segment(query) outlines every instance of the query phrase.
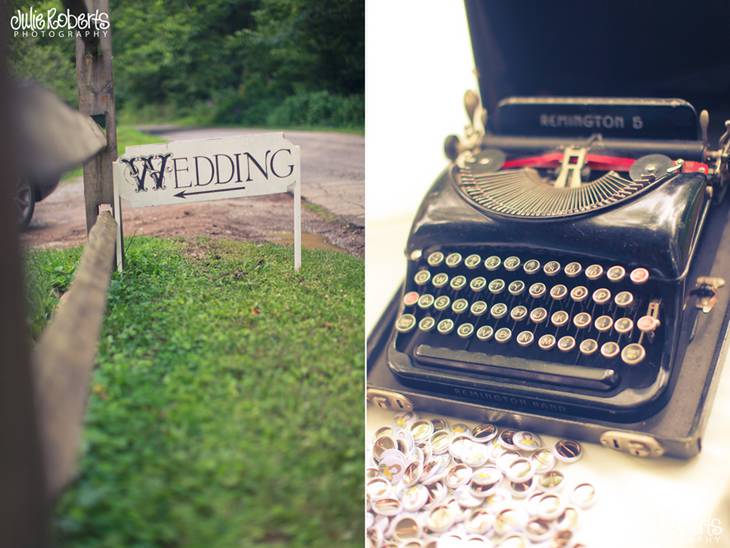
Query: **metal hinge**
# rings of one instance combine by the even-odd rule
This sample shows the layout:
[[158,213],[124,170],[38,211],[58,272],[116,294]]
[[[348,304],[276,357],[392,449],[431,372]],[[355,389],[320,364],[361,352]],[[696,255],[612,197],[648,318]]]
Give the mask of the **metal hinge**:
[[413,404],[408,398],[403,395],[396,392],[380,389],[372,388],[368,388],[366,394],[367,401],[377,407],[397,411],[413,411]]
[[691,295],[697,296],[696,308],[700,309],[707,314],[712,310],[717,301],[717,291],[725,285],[725,279],[718,277],[703,276],[696,279],[696,287],[691,291]]
[[664,450],[661,444],[654,438],[647,435],[629,432],[615,431],[605,431],[600,438],[600,443],[607,447],[639,457],[659,457],[664,454]]

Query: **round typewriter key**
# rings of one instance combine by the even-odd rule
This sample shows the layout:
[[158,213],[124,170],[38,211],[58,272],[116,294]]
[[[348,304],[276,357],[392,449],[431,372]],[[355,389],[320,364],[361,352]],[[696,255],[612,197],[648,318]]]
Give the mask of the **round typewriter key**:
[[461,298],[455,300],[452,305],[452,311],[457,314],[459,314],[467,310],[469,304],[466,299]]
[[515,256],[510,256],[505,259],[503,263],[504,268],[509,271],[514,271],[518,269],[521,263],[520,259]]
[[374,498],[379,498],[383,497],[388,494],[392,487],[390,483],[384,478],[377,477],[367,482],[366,489],[366,493],[369,497]]
[[591,355],[595,353],[598,349],[598,345],[597,340],[590,338],[584,340],[580,343],[579,348],[580,352],[584,355]]
[[509,284],[508,288],[508,292],[512,295],[517,296],[523,293],[525,289],[525,283],[520,280],[515,280]]
[[431,273],[427,270],[419,270],[414,276],[414,281],[417,285],[421,286],[426,284],[431,278]]
[[[558,531],[572,531],[577,527],[579,519],[579,514],[577,509],[571,506],[565,508],[561,514],[555,521],[555,525]],[[579,548],[578,546],[574,545],[574,548]]]
[[555,466],[555,457],[552,451],[548,449],[540,449],[534,453],[531,458],[535,464],[535,469],[537,474],[544,474],[552,470]]
[[538,482],[538,488],[542,489],[545,492],[556,492],[560,490],[564,483],[564,475],[558,470],[550,470],[539,477]]
[[470,443],[463,451],[461,458],[463,462],[472,468],[476,469],[487,463],[491,452],[491,447],[485,444],[477,443],[471,440]]
[[581,273],[582,269],[582,265],[577,262],[569,262],[564,268],[564,272],[567,276],[572,278],[577,276]]
[[519,449],[525,451],[534,451],[541,448],[543,443],[541,438],[536,434],[526,431],[519,431],[514,434],[513,439],[514,445]]
[[596,497],[596,491],[593,485],[589,483],[582,483],[576,486],[575,486],[571,494],[571,502],[582,509],[587,509],[594,504]]
[[430,316],[426,316],[421,319],[418,325],[419,329],[424,332],[428,332],[432,330],[435,324],[435,319]]
[[453,252],[446,256],[445,263],[448,267],[455,268],[461,263],[462,259],[462,255],[457,252]]
[[496,319],[500,319],[504,317],[507,313],[508,309],[507,305],[503,303],[497,303],[492,306],[490,312],[491,316]]
[[423,442],[429,439],[432,435],[434,431],[434,427],[430,420],[426,419],[421,419],[416,421],[411,424],[409,429],[414,441],[417,443]]
[[449,424],[447,420],[442,418],[433,418],[435,419],[431,419],[431,421],[434,427],[434,431],[447,430],[449,430]]
[[450,305],[451,299],[446,295],[441,295],[435,299],[433,305],[435,310],[441,311],[445,310]]
[[469,434],[471,431],[467,424],[461,423],[456,423],[451,426],[451,431],[455,434],[461,434],[465,433]]
[[535,470],[533,463],[528,458],[520,457],[511,461],[511,462],[507,467],[505,471],[505,475],[510,481],[517,482],[522,482],[530,480],[534,476]]
[[438,273],[433,277],[432,281],[432,285],[437,288],[441,288],[445,286],[448,282],[449,278],[447,274],[443,273]]
[[[431,448],[433,455],[440,455],[447,452],[452,440],[452,434],[444,429],[433,434],[431,438]],[[448,460],[446,460],[444,466],[448,465]]]
[[419,297],[418,293],[414,291],[410,291],[405,294],[403,300],[403,304],[406,306],[411,306],[418,302]]
[[395,326],[397,331],[401,333],[408,333],[413,329],[416,324],[416,318],[411,314],[402,314],[398,319]]
[[548,350],[552,349],[555,345],[556,339],[553,335],[549,334],[544,334],[546,335],[542,335],[538,341],[538,346],[543,350]]
[[592,319],[589,313],[585,312],[581,312],[574,316],[573,321],[574,324],[577,328],[582,329],[590,326]]
[[628,365],[636,365],[643,361],[646,355],[646,351],[642,345],[637,343],[631,343],[624,347],[621,352],[621,357],[622,361]]
[[449,468],[447,472],[444,480],[447,487],[454,490],[467,483],[472,475],[472,469],[464,463],[456,463]]
[[581,444],[576,441],[563,439],[556,442],[553,449],[556,459],[565,463],[573,463],[580,459],[583,453]]
[[524,305],[519,305],[515,307],[510,311],[510,317],[515,321],[520,321],[524,319],[528,314],[528,310]]
[[417,520],[413,517],[405,515],[396,517],[392,525],[393,538],[400,542],[405,542],[419,538],[421,534],[421,527]]
[[541,282],[537,282],[530,286],[529,291],[530,296],[536,299],[541,297],[545,294],[546,290],[545,284]]
[[555,300],[560,300],[564,299],[568,292],[567,287],[562,284],[557,284],[550,289],[550,296]]
[[551,521],[557,518],[563,512],[563,505],[559,496],[552,493],[545,493],[540,499],[537,505],[537,516]]
[[439,251],[435,251],[428,255],[427,261],[430,266],[435,267],[439,266],[444,260],[444,254]]
[[570,351],[574,349],[576,344],[575,339],[571,336],[562,336],[558,341],[557,345],[560,350],[566,352]]
[[465,266],[469,269],[474,269],[480,266],[481,262],[481,257],[477,254],[468,255],[464,261]]
[[490,292],[495,295],[499,294],[505,289],[505,284],[504,280],[500,279],[495,279],[490,282],[488,287]]
[[592,297],[595,303],[601,305],[605,304],[610,301],[611,297],[611,293],[608,289],[604,288],[600,288],[595,290]]
[[587,297],[589,293],[587,288],[584,286],[577,286],[572,289],[570,293],[571,299],[575,302],[583,302]]
[[434,301],[433,295],[425,293],[419,297],[417,302],[419,307],[424,310],[429,308],[433,305]]
[[551,323],[556,327],[560,327],[568,323],[569,319],[569,314],[565,311],[560,310],[553,313],[551,317]]
[[508,507],[511,502],[511,496],[507,490],[498,487],[495,491],[483,499],[483,507],[486,511],[494,514]]
[[519,333],[516,338],[517,343],[522,347],[526,347],[530,345],[534,340],[534,336],[532,332],[526,330]]
[[637,320],[637,328],[641,331],[645,333],[650,333],[654,331],[659,327],[660,323],[658,319],[654,317],[649,315],[645,315]]
[[626,273],[625,268],[619,265],[609,267],[606,273],[606,277],[613,282],[618,282],[624,279]]
[[630,275],[630,280],[635,284],[640,285],[646,283],[649,279],[649,271],[645,268],[641,267],[633,270]]
[[485,261],[485,268],[490,271],[494,271],[494,270],[498,269],[501,264],[501,259],[497,256],[489,256]]
[[453,330],[454,326],[454,322],[450,319],[442,319],[438,324],[437,329],[439,333],[444,335],[449,334]]
[[532,543],[540,543],[551,538],[553,534],[553,527],[550,521],[538,517],[534,517],[529,519],[525,526],[525,534]]
[[491,339],[494,333],[493,327],[489,326],[481,326],[477,331],[476,335],[479,340],[483,341],[487,341]]
[[615,297],[614,301],[616,305],[620,308],[626,308],[630,306],[634,302],[634,298],[631,292],[627,291],[620,291]]
[[586,277],[590,280],[596,280],[600,278],[603,274],[603,266],[596,264],[592,264],[586,268],[585,273]]
[[598,317],[595,321],[594,325],[596,329],[600,332],[605,332],[611,329],[613,323],[613,319],[609,316],[603,315]]
[[560,272],[561,266],[559,262],[553,260],[546,263],[543,268],[543,271],[546,275],[551,276],[557,275]]
[[[499,445],[506,449],[510,450],[510,454],[518,456],[520,455],[512,450],[516,449],[516,447],[514,444],[514,436],[515,432],[511,430],[503,430],[499,435]],[[505,456],[507,454],[502,454],[500,458]]]
[[617,333],[621,334],[625,334],[630,332],[633,328],[633,321],[629,318],[623,317],[616,320],[614,324],[614,328]]
[[531,321],[537,324],[543,322],[546,318],[548,313],[546,309],[542,307],[534,308],[530,313],[530,317]]
[[530,259],[523,264],[523,269],[526,274],[530,275],[534,274],[539,271],[541,265],[539,261],[535,259]]
[[486,303],[480,300],[472,303],[470,310],[471,314],[478,317],[484,314],[488,308]]
[[482,499],[473,496],[468,486],[463,486],[456,490],[454,494],[457,502],[462,508],[476,508],[482,504]]
[[[491,528],[495,518],[485,508],[478,508],[472,512],[464,523],[464,528],[468,533],[475,534],[485,534]],[[489,546],[489,544],[484,543],[483,546]]]
[[445,505],[441,505],[433,508],[428,515],[426,523],[428,529],[436,533],[443,533],[449,530],[454,523],[455,517],[453,513],[449,507]]
[[458,336],[462,338],[467,338],[471,336],[474,332],[474,328],[473,324],[469,323],[462,323],[457,330]]
[[497,427],[490,423],[483,423],[475,426],[472,431],[472,438],[475,442],[480,443],[486,443],[490,441],[496,437],[498,433]]
[[610,341],[603,344],[601,348],[601,353],[603,357],[608,358],[614,358],[618,355],[620,350],[619,346],[616,342]]
[[461,275],[457,275],[451,279],[450,286],[453,289],[457,291],[461,289],[466,286],[467,281],[465,276]]
[[480,276],[481,277],[476,277],[471,280],[470,285],[471,290],[475,292],[479,292],[483,290],[487,283],[485,278]]
[[[498,536],[505,536],[515,531],[522,529],[529,518],[521,511],[514,508],[508,508],[499,512],[496,517],[493,527]],[[521,546],[518,544],[514,544],[511,546]]]
[[500,343],[504,343],[508,342],[511,338],[512,334],[511,329],[504,327],[496,331],[494,336],[496,341]]

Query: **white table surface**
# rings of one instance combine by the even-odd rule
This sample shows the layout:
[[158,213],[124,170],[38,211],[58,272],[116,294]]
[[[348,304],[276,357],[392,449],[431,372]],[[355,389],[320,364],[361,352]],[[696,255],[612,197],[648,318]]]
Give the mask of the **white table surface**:
[[[730,546],[730,504],[722,502],[730,489],[730,367],[726,366],[721,377],[700,455],[688,462],[668,458],[640,459],[605,448],[597,444],[583,443],[585,456],[582,460],[563,469],[569,484],[584,480],[594,482],[600,497],[594,507],[583,513],[580,530],[582,538],[592,547],[640,546],[673,547]],[[369,332],[384,309],[404,274],[406,261],[403,252],[412,216],[404,214],[387,218],[367,220],[366,277],[366,324]],[[392,422],[393,413],[369,405],[367,411],[367,443],[371,443],[374,430]],[[543,436],[548,444],[557,438]],[[717,525],[723,531],[715,535]],[[458,418],[445,417],[454,422]]]

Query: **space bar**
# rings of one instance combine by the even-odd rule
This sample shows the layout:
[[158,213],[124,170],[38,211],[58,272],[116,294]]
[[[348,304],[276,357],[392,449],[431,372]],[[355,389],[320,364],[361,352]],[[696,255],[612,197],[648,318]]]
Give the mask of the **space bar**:
[[416,361],[428,365],[465,369],[474,372],[473,366],[479,366],[478,371],[498,376],[522,380],[533,381],[599,390],[610,390],[619,383],[619,375],[612,369],[562,365],[543,361],[497,355],[489,355],[484,353],[450,349],[422,344],[416,348],[415,355]]

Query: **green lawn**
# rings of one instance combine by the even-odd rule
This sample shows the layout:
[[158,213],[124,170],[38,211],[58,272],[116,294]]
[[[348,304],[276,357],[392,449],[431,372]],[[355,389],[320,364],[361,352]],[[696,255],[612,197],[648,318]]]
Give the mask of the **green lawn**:
[[[117,150],[120,155],[124,154],[126,146],[159,143],[166,141],[157,136],[148,134],[141,132],[129,125],[121,125],[117,127]],[[82,176],[83,170],[79,167],[63,175],[62,179],[65,180]]]
[[[191,241],[137,237],[129,242],[126,275],[114,277],[88,409],[80,479],[62,496],[56,511],[55,530],[61,546],[247,546],[252,545],[361,546],[363,536],[363,382],[364,350],[362,261],[342,253],[304,249],[302,273],[294,273],[290,246],[206,240]],[[66,290],[80,253],[76,250],[32,251],[28,258],[33,327],[38,333],[54,304],[54,293]]]

